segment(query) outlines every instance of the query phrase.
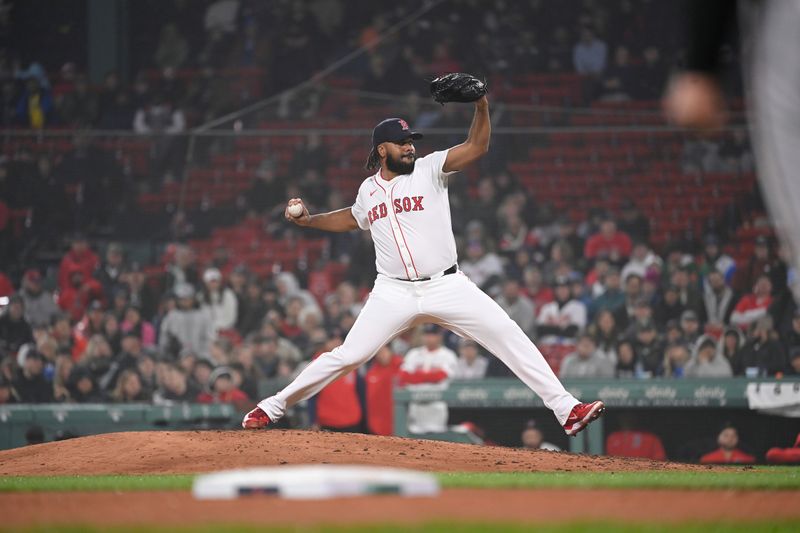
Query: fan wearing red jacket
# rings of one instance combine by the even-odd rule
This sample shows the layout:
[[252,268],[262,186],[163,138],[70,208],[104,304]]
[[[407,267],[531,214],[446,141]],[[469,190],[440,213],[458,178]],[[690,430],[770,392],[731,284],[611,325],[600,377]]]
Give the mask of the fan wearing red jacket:
[[[316,396],[308,399],[308,410],[310,422],[313,427],[330,431],[349,432],[362,432],[361,426],[363,415],[361,392],[363,388],[363,381],[357,370],[345,374],[329,384]],[[332,332],[329,339],[320,352],[313,357],[316,358],[342,343],[344,335],[337,329]]]
[[610,217],[603,220],[601,223],[599,232],[589,237],[584,247],[584,257],[588,259],[605,258],[613,263],[618,264],[624,259],[626,259],[630,256],[632,248],[632,243],[630,237],[624,232],[617,230],[616,222]]
[[731,426],[726,426],[720,433],[717,440],[719,448],[702,456],[700,460],[701,464],[750,464],[755,463],[755,457],[745,453],[737,448],[739,440],[737,429]]
[[393,391],[395,384],[399,377],[403,358],[393,353],[387,344],[378,351],[365,377],[366,387],[367,428],[371,434],[388,436],[393,434],[393,411],[394,407],[393,398]]
[[59,267],[58,282],[59,287],[62,291],[71,287],[70,275],[76,270],[82,272],[84,281],[92,278],[94,272],[100,263],[97,255],[91,250],[85,237],[78,235],[73,238],[70,249],[63,257]]

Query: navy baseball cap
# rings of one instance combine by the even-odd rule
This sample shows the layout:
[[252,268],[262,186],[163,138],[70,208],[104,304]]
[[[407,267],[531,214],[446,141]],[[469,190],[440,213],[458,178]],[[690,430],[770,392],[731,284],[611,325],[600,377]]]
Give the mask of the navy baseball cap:
[[414,140],[422,139],[423,135],[421,133],[412,131],[406,121],[400,118],[388,118],[379,123],[373,130],[372,138],[373,148],[384,142],[398,142],[410,138]]

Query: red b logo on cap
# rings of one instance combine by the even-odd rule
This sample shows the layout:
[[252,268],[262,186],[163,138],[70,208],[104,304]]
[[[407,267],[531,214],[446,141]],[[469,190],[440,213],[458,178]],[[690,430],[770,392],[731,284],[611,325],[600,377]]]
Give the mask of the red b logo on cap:
[[409,125],[408,124],[405,120],[401,119],[398,119],[399,122],[401,126],[402,130],[407,130],[409,129]]

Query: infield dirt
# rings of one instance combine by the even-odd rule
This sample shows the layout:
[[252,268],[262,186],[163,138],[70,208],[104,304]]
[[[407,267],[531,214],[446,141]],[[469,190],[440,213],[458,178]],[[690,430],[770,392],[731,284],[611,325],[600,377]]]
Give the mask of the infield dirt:
[[703,470],[707,467],[635,459],[589,456],[566,453],[526,450],[357,434],[300,431],[266,430],[262,431],[234,431],[136,432],[105,434],[25,447],[0,452],[0,475],[173,474],[194,473],[233,468],[290,464],[346,464],[390,466],[428,471],[453,472],[526,472],[571,471],[616,472],[648,470]]

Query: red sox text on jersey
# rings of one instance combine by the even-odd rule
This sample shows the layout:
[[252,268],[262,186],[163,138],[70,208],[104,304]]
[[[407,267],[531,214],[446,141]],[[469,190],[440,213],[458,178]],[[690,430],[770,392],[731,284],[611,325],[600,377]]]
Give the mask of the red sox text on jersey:
[[[424,209],[422,202],[425,196],[411,196],[395,199],[393,200],[394,212],[397,214],[404,212],[415,211],[423,211]],[[387,208],[385,203],[375,204],[368,213],[368,217],[370,224],[388,215]]]

